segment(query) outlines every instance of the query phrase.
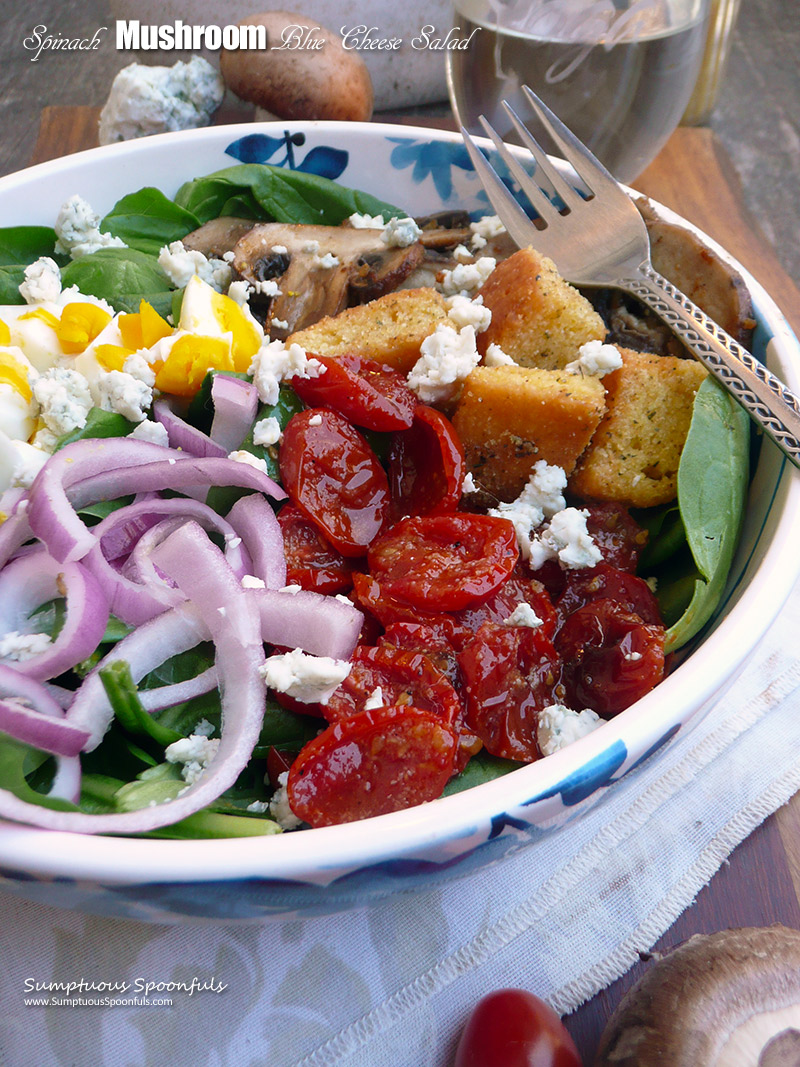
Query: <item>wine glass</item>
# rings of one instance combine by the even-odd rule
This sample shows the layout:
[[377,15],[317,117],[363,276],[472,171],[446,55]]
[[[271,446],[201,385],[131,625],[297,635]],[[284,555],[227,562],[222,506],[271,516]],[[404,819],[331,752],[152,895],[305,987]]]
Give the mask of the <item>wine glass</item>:
[[680,121],[698,77],[705,42],[709,0],[588,0],[454,0],[457,37],[469,45],[446,52],[448,89],[455,118],[471,132],[483,133],[477,117],[482,113],[507,141],[518,140],[499,101],[505,99],[527,120],[529,115],[519,86],[527,83],[621,181],[631,182],[656,155]]

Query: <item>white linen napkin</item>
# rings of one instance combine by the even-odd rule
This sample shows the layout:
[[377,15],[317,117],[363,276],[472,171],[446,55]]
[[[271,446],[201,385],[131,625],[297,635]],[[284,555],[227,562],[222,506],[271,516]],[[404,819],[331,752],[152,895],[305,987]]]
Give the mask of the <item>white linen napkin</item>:
[[[670,926],[740,841],[800,788],[800,664],[794,653],[800,622],[800,585],[736,684],[690,734],[607,792],[606,799],[577,822],[490,869],[425,892],[409,892],[334,917],[270,921],[260,926],[197,924],[169,927],[88,916],[26,902],[2,891],[0,930],[0,1064],[45,1067],[220,1067],[335,1067],[449,1067],[460,1027],[479,996],[503,985],[528,987],[565,1015],[624,973]],[[117,987],[75,996],[120,1001],[110,1005],[79,1004],[55,991],[48,1006],[24,1003],[49,992],[34,992],[34,983],[75,983],[81,980]]]

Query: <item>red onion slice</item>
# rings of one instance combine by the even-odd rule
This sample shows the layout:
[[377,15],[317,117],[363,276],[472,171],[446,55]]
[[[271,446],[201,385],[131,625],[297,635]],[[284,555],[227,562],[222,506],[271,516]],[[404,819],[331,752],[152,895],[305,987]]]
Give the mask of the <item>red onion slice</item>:
[[332,597],[310,591],[287,592],[282,590],[250,589],[247,594],[256,604],[260,614],[262,640],[268,644],[299,648],[310,654],[348,660],[355,649],[364,620],[363,614],[352,605]]
[[[40,538],[54,557],[63,562],[81,559],[94,546],[96,539],[94,533],[86,527],[69,502],[68,491],[78,482],[101,474],[106,477],[107,491],[84,503],[94,503],[101,499],[115,499],[129,491],[121,486],[120,469],[128,470],[139,465],[150,465],[164,458],[165,450],[162,446],[126,437],[122,438],[91,439],[74,442],[55,453],[38,473],[29,491],[28,521],[34,534]],[[184,453],[174,452],[168,458],[175,465],[184,460]]]
[[56,771],[47,797],[64,799],[77,805],[80,798],[82,775],[80,757],[56,757]]
[[261,494],[250,494],[239,499],[228,512],[227,519],[243,541],[251,561],[251,574],[263,581],[268,588],[278,589],[286,584],[286,565],[283,536],[274,511]]
[[153,408],[154,419],[165,427],[168,436],[170,447],[198,457],[210,457],[225,458],[230,450],[226,450],[207,435],[178,416],[165,400],[159,400],[154,403]]
[[75,726],[89,731],[90,737],[85,750],[92,751],[101,741],[113,718],[113,713],[99,674],[100,669],[120,659],[129,663],[132,679],[137,683],[147,674],[162,663],[208,639],[209,635],[198,616],[188,603],[184,603],[145,622],[115,645],[111,651],[84,680],[67,712],[67,717]]
[[266,693],[259,668],[265,663],[257,611],[221,554],[196,524],[188,523],[173,533],[158,549],[156,563],[186,591],[195,594],[194,609],[201,625],[215,641],[222,699],[222,728],[219,749],[205,772],[172,801],[128,813],[92,814],[51,810],[25,802],[8,792],[0,789],[0,817],[56,830],[92,833],[141,833],[176,822],[212,802],[233,784],[248,761],[259,735]]
[[153,689],[140,690],[138,695],[142,705],[148,712],[159,711],[184,702],[218,688],[218,677],[216,667],[211,667],[194,677],[181,682],[163,686]]
[[79,729],[64,719],[62,712],[58,718],[46,716],[20,703],[19,699],[0,699],[0,730],[8,734],[17,740],[51,754],[70,757],[79,755],[89,738],[88,732]]
[[6,635],[12,632],[31,633],[30,613],[48,601],[64,596],[66,613],[64,623],[58,635],[45,650],[13,664],[14,669],[27,676],[40,680],[54,677],[70,669],[93,653],[102,639],[109,617],[108,601],[94,575],[80,563],[60,563],[43,551],[23,555],[9,563],[0,573],[0,634]]
[[28,519],[28,497],[27,494],[18,499],[4,521],[0,525],[0,567],[4,566],[15,554],[33,535]]
[[[216,531],[226,539],[225,555],[239,577],[250,572],[251,560],[234,527],[205,504],[188,498],[178,497],[165,499],[153,498],[119,508],[92,529],[98,542],[83,561],[97,578],[109,599],[111,613],[130,625],[138,625],[183,600],[183,596],[159,580],[143,585],[144,576],[120,571],[108,561],[132,554],[139,538],[164,518],[176,518],[181,521],[193,519],[206,529]],[[150,566],[148,573],[151,580],[155,574]]]
[[214,413],[210,434],[211,440],[219,444],[226,455],[240,447],[246,436],[255,417],[258,405],[258,393],[254,384],[243,379],[228,377],[222,374],[216,374],[212,381],[211,391]]

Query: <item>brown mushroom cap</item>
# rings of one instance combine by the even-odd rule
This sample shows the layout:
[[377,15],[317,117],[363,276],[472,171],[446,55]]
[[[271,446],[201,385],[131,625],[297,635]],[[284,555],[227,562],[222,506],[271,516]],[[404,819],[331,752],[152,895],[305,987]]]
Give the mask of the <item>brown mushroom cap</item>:
[[622,1000],[603,1033],[595,1067],[649,1067],[656,1064],[674,1067],[741,1067],[747,1063],[764,1067],[785,1067],[798,1064],[797,1051],[800,1040],[800,932],[777,925],[766,928],[740,928],[709,935],[696,935],[653,964]]
[[[369,121],[373,107],[373,88],[367,67],[357,52],[345,50],[339,37],[308,16],[287,11],[275,11],[248,16],[238,25],[265,25],[270,47],[266,50],[221,50],[220,69],[227,87],[240,98],[254,103],[282,119],[338,120]],[[279,47],[287,39],[303,46]],[[321,42],[321,47],[312,47],[312,42]]]

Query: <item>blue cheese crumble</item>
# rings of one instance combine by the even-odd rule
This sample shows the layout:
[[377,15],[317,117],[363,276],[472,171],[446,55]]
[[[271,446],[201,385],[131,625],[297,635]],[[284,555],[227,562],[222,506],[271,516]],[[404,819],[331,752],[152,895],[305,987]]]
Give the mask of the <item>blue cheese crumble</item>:
[[589,734],[602,724],[600,717],[590,708],[577,712],[561,704],[553,704],[538,712],[537,735],[537,744],[543,756],[551,755],[575,741]]

